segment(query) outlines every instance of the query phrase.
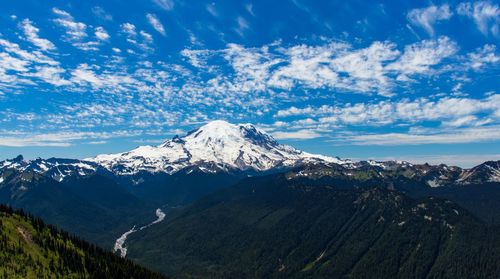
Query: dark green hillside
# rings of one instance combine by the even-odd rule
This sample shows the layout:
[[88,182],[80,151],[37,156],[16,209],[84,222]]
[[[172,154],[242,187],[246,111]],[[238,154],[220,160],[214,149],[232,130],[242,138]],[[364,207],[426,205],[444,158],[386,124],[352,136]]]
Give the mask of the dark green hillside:
[[154,206],[150,206],[140,200],[126,189],[110,179],[99,175],[72,178],[62,183],[33,172],[19,172],[15,170],[6,170],[4,174],[5,180],[0,186],[0,203],[7,204],[15,208],[21,208],[41,218],[46,222],[57,226],[69,232],[106,248],[111,248],[115,239],[134,225],[140,220],[154,220]]
[[246,176],[247,172],[241,172],[227,173],[223,172],[211,173],[205,173],[201,171],[196,167],[192,167],[173,174],[156,174],[140,173],[132,179],[139,184],[130,183],[130,179],[117,177],[118,181],[127,186],[129,190],[141,199],[145,201],[149,204],[160,206],[167,204],[175,206],[189,203],[217,190],[227,187],[234,184]]
[[412,199],[399,192],[388,190],[384,187],[338,187],[336,183],[322,185],[316,181],[306,179],[294,180],[287,174],[278,174],[269,176],[250,178],[235,186],[211,195],[188,207],[170,215],[165,221],[149,229],[132,235],[128,242],[130,258],[170,275],[182,278],[415,278],[497,278],[500,273],[500,245],[498,229],[489,227],[460,207],[450,202],[434,198]]
[[468,210],[476,216],[480,217],[482,220],[491,224],[500,225],[500,183],[486,183],[475,185],[469,185],[462,187],[455,187],[451,188],[447,187],[442,187],[431,189],[423,193],[419,193],[418,196],[432,196],[444,198],[456,202],[462,207]]
[[45,224],[41,220],[28,216],[20,211],[14,211],[10,208],[0,205],[0,278],[134,278],[164,278],[163,276],[152,272],[133,263],[95,246]]

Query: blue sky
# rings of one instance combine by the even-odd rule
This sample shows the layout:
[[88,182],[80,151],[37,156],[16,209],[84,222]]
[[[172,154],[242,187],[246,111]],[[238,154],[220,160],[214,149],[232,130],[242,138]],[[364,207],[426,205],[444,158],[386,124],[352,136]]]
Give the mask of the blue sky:
[[468,166],[487,160],[500,159],[500,52],[500,6],[494,1],[260,1],[182,1],[178,0],[110,1],[2,1],[0,19],[0,159],[23,155],[28,158],[52,156],[82,158],[102,153],[125,151],[139,145],[154,144],[215,119],[223,119],[235,123],[252,123],[272,134],[278,140],[306,151],[357,159],[404,159],[417,162],[446,163]]

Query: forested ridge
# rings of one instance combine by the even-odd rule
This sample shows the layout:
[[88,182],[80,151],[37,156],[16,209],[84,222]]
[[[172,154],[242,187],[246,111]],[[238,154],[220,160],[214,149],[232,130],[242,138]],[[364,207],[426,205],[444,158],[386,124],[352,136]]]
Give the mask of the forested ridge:
[[347,187],[345,182],[341,183],[342,187],[337,187],[335,182],[306,180],[289,180],[282,173],[265,177],[250,178],[235,186],[209,196],[177,212],[171,212],[165,221],[150,229],[133,235],[128,242],[130,258],[177,278],[454,278],[488,278],[497,279],[500,272],[500,230],[494,225],[487,224],[456,204],[447,200],[436,198],[413,199],[398,191],[393,191],[377,187]]
[[129,260],[120,258],[112,253],[80,239],[45,223],[40,219],[30,215],[21,210],[16,210],[4,205],[0,205],[0,278],[165,278],[161,274],[150,271],[136,264]]

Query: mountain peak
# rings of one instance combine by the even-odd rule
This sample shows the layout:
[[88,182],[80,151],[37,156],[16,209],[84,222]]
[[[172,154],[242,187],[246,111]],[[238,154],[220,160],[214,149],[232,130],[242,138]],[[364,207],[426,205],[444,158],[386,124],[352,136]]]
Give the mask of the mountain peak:
[[24,161],[24,159],[23,155],[19,154],[21,155],[19,155],[11,160],[14,162],[20,162]]
[[240,125],[232,124],[228,122],[221,120],[215,120],[208,123],[190,132],[182,138],[197,138],[201,135],[202,137],[215,139],[222,138],[227,138],[231,136],[238,136],[240,133]]
[[221,120],[214,120],[190,132],[185,136],[180,139],[187,141],[197,142],[200,144],[209,145],[213,145],[217,144],[227,148],[230,145],[242,145],[246,142],[257,145],[269,147],[279,145],[273,138],[262,131],[257,129],[253,124],[234,124]]
[[142,171],[165,172],[172,173],[184,168],[192,166],[202,166],[209,163],[221,169],[234,169],[245,170],[250,169],[261,171],[281,166],[293,166],[299,163],[315,161],[332,162],[342,162],[335,158],[310,154],[297,150],[290,146],[281,145],[269,135],[250,124],[234,124],[221,120],[214,120],[196,129],[181,137],[177,136],[157,146],[141,146],[131,151],[117,154],[100,155],[89,160],[102,165],[111,171],[123,174],[132,174]]
[[239,126],[228,122],[224,120],[214,120],[209,122],[199,128],[202,129],[233,129],[238,127]]
[[25,164],[24,158],[22,155],[18,155],[18,156],[12,159],[8,159],[4,161],[0,161],[0,168],[9,167],[21,166],[21,165]]
[[248,123],[246,124],[233,124],[223,120],[215,120],[209,122],[202,126],[190,132],[185,136],[202,132],[211,135],[209,136],[217,137],[230,135],[241,134],[242,130],[250,130],[257,131],[257,128],[253,125]]
[[468,170],[464,170],[460,176],[459,181],[463,184],[475,184],[487,182],[500,182],[500,160],[498,161],[488,161],[483,163]]
[[224,120],[214,120],[208,122],[202,126],[201,126],[190,132],[188,133],[190,134],[193,132],[201,130],[208,131],[236,131],[242,128],[255,129],[256,129],[254,125],[249,123],[245,124],[234,124]]

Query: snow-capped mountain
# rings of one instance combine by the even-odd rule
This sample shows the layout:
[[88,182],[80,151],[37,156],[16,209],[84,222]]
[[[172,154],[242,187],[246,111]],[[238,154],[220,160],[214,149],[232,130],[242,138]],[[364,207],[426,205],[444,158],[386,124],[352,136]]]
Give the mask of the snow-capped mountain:
[[379,162],[370,160],[357,162],[303,152],[290,146],[280,144],[269,135],[250,124],[233,124],[223,121],[213,121],[181,137],[177,136],[157,146],[141,146],[127,152],[115,154],[104,154],[83,160],[50,158],[46,159],[25,160],[20,156],[10,160],[0,161],[0,184],[6,180],[5,170],[14,169],[20,172],[34,172],[61,182],[68,178],[92,175],[96,173],[135,180],[135,176],[142,173],[160,174],[158,173],[173,174],[183,170],[188,174],[194,170],[209,173],[244,171],[252,171],[259,172],[288,167],[295,167],[300,165],[321,164],[340,167],[342,173],[349,176],[352,170],[365,171],[373,170],[382,177],[390,173],[403,174],[417,180],[424,181],[430,187],[474,184],[490,182],[500,182],[500,161],[490,161],[470,169],[443,165],[413,164],[403,161],[393,161]]
[[[175,137],[157,146],[141,146],[128,152],[113,154],[100,155],[85,160],[99,164],[116,174],[134,174],[140,171],[173,173],[190,166],[198,166],[203,171],[212,172],[218,169],[225,170],[248,170],[263,171],[282,166],[293,166],[300,163],[321,162],[343,164],[351,161],[303,152],[289,146],[279,144],[270,136],[249,124],[241,124],[237,125],[222,121],[213,121],[181,137]],[[207,168],[208,165],[213,167],[211,169]]]
[[460,182],[463,184],[470,184],[480,182],[500,182],[500,161],[488,161],[473,168],[462,171],[458,180]]
[[98,171],[107,171],[103,168],[94,162],[85,161],[74,159],[65,159],[55,158],[43,159],[39,158],[32,160],[25,160],[20,154],[18,157],[8,160],[0,161],[0,174],[7,169],[14,169],[20,172],[32,172],[42,174],[57,181],[62,181],[67,177],[77,175],[82,176],[94,174]]

